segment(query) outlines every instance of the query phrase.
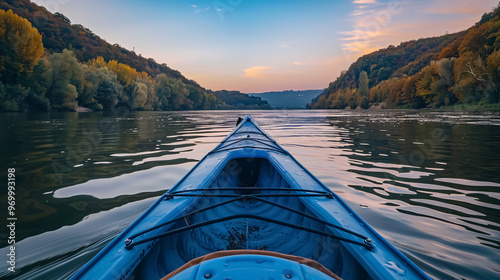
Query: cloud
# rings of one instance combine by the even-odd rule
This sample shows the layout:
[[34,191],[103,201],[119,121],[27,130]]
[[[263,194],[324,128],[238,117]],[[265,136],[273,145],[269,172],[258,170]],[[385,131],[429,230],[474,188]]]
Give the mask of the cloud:
[[355,30],[349,31],[340,32],[340,34],[346,35],[349,37],[342,38],[339,40],[346,41],[369,41],[371,37],[372,38],[382,35],[382,31],[377,30],[371,31],[367,29],[362,30],[361,26],[357,26]]
[[351,3],[358,4],[377,4],[376,0],[356,0]]
[[357,16],[369,13],[374,12],[374,10],[357,10],[353,11],[350,15],[353,16]]
[[210,10],[210,6],[207,7],[203,9],[199,7],[198,6],[193,4],[193,5],[190,6],[195,9],[195,14],[197,14],[201,12],[205,12]]
[[269,66],[255,66],[244,70],[245,74],[244,74],[240,77],[251,78],[260,78],[264,77],[264,72],[267,72],[265,71],[272,68]]
[[382,44],[383,38],[387,38],[394,27],[389,25],[394,25],[393,21],[395,16],[401,13],[402,10],[401,3],[385,5],[374,0],[356,0],[351,3],[360,5],[350,14],[353,25],[351,31],[343,31],[339,33],[345,36],[341,40],[341,46],[346,58],[353,60],[360,56],[379,49]]
[[209,8],[211,7],[207,7],[203,9],[201,9],[201,8],[196,10],[195,13],[196,14],[197,14],[201,12],[205,12],[211,9]]

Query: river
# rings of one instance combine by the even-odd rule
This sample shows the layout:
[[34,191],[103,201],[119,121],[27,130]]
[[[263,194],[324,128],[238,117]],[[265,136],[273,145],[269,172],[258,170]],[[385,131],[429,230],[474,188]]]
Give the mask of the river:
[[273,111],[125,112],[101,113],[0,114],[0,155],[4,186],[0,192],[3,207],[0,211],[1,220],[7,224],[7,169],[15,168],[15,237],[16,245],[15,274],[9,273],[6,260],[9,249],[6,242],[9,232],[2,230],[0,277],[12,279],[66,279],[93,256],[174,184],[233,129],[238,116],[252,115],[260,126],[330,188],[346,201],[348,205],[380,233],[434,279],[497,279],[500,274],[500,112],[385,110],[381,111],[341,110],[280,110]]

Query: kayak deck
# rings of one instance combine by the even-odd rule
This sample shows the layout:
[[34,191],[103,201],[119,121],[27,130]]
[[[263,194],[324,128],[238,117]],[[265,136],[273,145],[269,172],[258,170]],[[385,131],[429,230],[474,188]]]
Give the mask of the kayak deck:
[[[354,259],[342,254],[341,243],[321,220],[308,218],[315,217],[300,200],[305,197],[330,200],[328,192],[318,192],[292,191],[289,185],[271,165],[268,161],[260,158],[232,159],[205,191],[170,192],[167,196],[168,200],[183,197],[197,198],[196,206],[172,225],[170,230],[173,234],[166,232],[149,238],[156,240],[159,236],[158,242],[141,263],[136,271],[135,276],[141,279],[163,276],[183,265],[191,260],[216,251],[244,249],[269,251],[298,256],[317,261],[334,273],[343,277],[352,274],[349,278],[356,279],[366,279],[366,272]],[[356,241],[361,247],[365,247],[362,238]],[[129,246],[135,244],[133,240]],[[140,237],[136,238],[140,242]]]
[[252,118],[247,116],[230,135],[205,157],[178,183],[86,265],[74,275],[73,279],[128,279],[160,279],[194,259],[219,251],[234,250],[263,250],[306,258],[317,262],[343,279],[431,279],[377,233],[355,213],[334,193],[324,185],[255,124]]

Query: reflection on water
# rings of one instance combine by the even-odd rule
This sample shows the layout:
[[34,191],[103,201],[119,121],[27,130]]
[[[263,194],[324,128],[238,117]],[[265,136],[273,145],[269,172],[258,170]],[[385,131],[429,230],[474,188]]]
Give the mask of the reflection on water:
[[[433,277],[440,279],[494,279],[500,272],[500,143],[500,114],[493,112],[377,111],[365,112],[357,111],[250,111],[180,112],[138,112],[114,115],[100,113],[0,114],[0,127],[5,134],[0,139],[1,169],[16,168],[17,264],[14,279],[65,279],[143,212],[157,198],[180,179],[199,160],[231,131],[238,116],[251,114],[263,128],[327,185],[336,192],[373,227]],[[6,262],[0,262],[0,277],[6,276]],[[0,190],[0,200],[6,201],[6,190]],[[5,257],[5,246],[0,252]]]

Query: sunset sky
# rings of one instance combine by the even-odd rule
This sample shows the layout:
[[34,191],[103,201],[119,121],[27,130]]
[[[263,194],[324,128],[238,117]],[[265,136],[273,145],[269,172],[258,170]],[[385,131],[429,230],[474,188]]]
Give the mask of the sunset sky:
[[491,11],[498,4],[498,0],[402,0],[352,0],[348,1],[326,0],[211,0],[207,1],[155,0],[136,1],[128,0],[88,0],[84,1],[68,0],[31,0],[53,12],[61,12],[74,23],[82,24],[110,43],[117,43],[146,57],[151,57],[160,63],[165,63],[206,88],[216,90],[222,89],[237,90],[248,93],[290,89],[299,90],[325,88],[360,55],[408,40],[441,35],[466,29],[478,21],[483,13]]

